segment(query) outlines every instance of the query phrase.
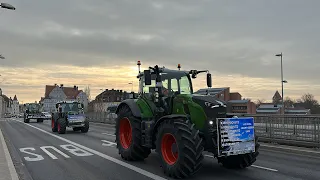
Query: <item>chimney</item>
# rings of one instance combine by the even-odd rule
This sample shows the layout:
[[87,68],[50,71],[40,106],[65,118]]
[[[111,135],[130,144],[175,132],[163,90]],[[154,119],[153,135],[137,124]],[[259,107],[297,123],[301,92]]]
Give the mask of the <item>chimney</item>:
[[57,86],[56,82],[54,85],[55,86]]
[[108,91],[108,89],[105,89],[105,91]]
[[63,86],[63,84],[60,84],[61,89]]
[[122,90],[120,90],[120,93],[122,93]]
[[114,88],[112,88],[112,91],[114,91]]
[[77,86],[75,84],[74,86],[74,90],[77,90]]

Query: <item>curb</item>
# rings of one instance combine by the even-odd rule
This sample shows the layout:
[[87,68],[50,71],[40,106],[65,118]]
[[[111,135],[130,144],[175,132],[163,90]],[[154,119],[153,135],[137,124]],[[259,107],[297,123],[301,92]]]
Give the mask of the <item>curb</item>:
[[10,175],[12,180],[19,180],[19,178],[16,170],[14,165],[10,154],[6,143],[4,139],[4,137],[0,128],[0,140],[2,144],[4,152],[5,158],[7,162],[8,167]]

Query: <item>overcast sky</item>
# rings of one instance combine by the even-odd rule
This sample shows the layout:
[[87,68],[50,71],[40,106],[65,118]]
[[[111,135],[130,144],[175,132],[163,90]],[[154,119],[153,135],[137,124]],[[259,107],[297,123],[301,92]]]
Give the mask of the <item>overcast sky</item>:
[[[299,98],[303,93],[308,92],[313,94],[320,100],[320,65],[319,61],[320,53],[318,44],[320,28],[318,17],[320,16],[320,1],[314,0],[303,1],[299,0],[160,0],[93,0],[89,1],[81,0],[65,0],[45,1],[0,0],[11,4],[16,7],[16,11],[0,9],[0,53],[7,58],[1,61],[0,72],[1,76],[0,81],[4,93],[10,96],[17,94],[19,101],[30,101],[39,100],[44,94],[44,88],[46,84],[62,83],[66,86],[78,85],[82,88],[86,85],[90,85],[94,97],[101,88],[120,88],[126,90],[131,90],[130,81],[136,81],[135,76],[137,72],[135,65],[137,60],[141,60],[144,66],[159,65],[175,68],[179,62],[184,69],[196,68],[201,69],[208,69],[212,72],[214,87],[231,87],[231,91],[239,91],[243,96],[254,99],[270,99],[276,90],[281,91],[280,66],[280,58],[274,55],[283,51],[284,78],[290,83],[285,84],[285,96]],[[206,85],[201,81],[196,81],[196,88],[200,88]]]

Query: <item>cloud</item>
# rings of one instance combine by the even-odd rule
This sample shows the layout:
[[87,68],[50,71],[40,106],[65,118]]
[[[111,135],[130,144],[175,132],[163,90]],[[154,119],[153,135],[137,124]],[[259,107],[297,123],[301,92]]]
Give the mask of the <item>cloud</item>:
[[[318,49],[319,32],[320,26],[316,18],[320,13],[316,8],[320,5],[319,1],[308,1],[309,3],[296,0],[270,1],[256,1],[248,0],[242,1],[200,0],[196,1],[142,0],[131,1],[125,0],[97,0],[91,1],[77,0],[37,1],[31,0],[27,2],[14,0],[9,3],[17,7],[17,11],[1,11],[0,38],[0,51],[7,59],[0,62],[2,67],[14,72],[13,68],[19,69],[18,73],[24,70],[34,79],[45,76],[46,81],[34,82],[52,84],[59,81],[59,76],[67,76],[72,80],[64,82],[72,84],[91,84],[98,89],[105,86],[96,80],[97,74],[91,74],[91,67],[102,73],[104,67],[106,71],[117,65],[122,68],[134,65],[138,59],[149,65],[156,64],[173,67],[180,63],[187,69],[208,69],[213,72],[214,77],[221,78],[215,83],[244,91],[247,96],[264,97],[268,94],[272,94],[280,85],[280,58],[273,55],[283,51],[284,78],[289,82],[286,86],[288,93],[293,96],[304,93],[304,89],[311,84],[315,94],[320,96],[318,87],[319,79],[316,75],[320,66],[317,62],[320,56]],[[260,87],[260,80],[263,85],[257,92],[249,92],[249,83],[246,88],[239,85],[236,77],[229,81],[225,81],[227,75],[246,77],[254,88]],[[6,88],[15,87],[19,85],[29,87],[20,79],[10,80],[11,85],[7,84]],[[123,79],[121,84],[114,86],[125,87],[127,79]],[[121,77],[123,72],[117,71],[115,77]],[[42,72],[45,68],[50,73]],[[40,94],[31,96],[39,98]],[[265,82],[270,82],[267,88]]]

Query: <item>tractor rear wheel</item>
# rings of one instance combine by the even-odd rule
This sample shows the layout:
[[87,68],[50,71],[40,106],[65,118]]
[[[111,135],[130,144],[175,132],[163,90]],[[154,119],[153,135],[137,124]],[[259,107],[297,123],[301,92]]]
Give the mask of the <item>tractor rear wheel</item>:
[[61,134],[65,134],[66,130],[67,124],[66,120],[62,118],[61,118],[59,119],[58,120],[57,124],[58,128],[57,126],[58,130],[58,133]]
[[259,149],[260,145],[258,142],[258,138],[256,135],[255,140],[255,152],[253,153],[239,155],[224,157],[218,158],[218,162],[222,164],[225,167],[231,169],[243,169],[250,166],[255,162],[257,157],[259,154]]
[[141,139],[142,141],[141,132],[141,120],[138,119],[133,116],[131,111],[129,107],[127,106],[123,106],[120,110],[118,116],[116,120],[116,133],[115,131],[117,147],[122,158],[129,161],[134,161],[143,160],[148,157],[151,152],[152,151],[148,148],[141,146]]
[[157,131],[156,144],[156,151],[159,155],[162,167],[165,174],[170,177],[177,178],[185,178],[194,175],[202,166],[203,155],[202,153],[204,149],[202,145],[202,139],[199,135],[199,132],[190,121],[182,119],[169,119],[162,122]]

